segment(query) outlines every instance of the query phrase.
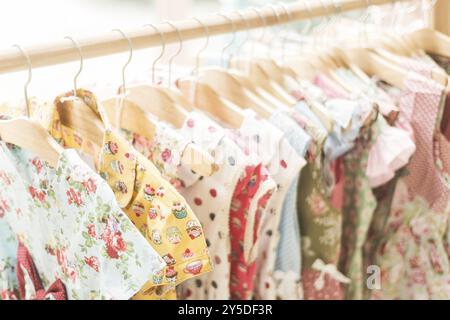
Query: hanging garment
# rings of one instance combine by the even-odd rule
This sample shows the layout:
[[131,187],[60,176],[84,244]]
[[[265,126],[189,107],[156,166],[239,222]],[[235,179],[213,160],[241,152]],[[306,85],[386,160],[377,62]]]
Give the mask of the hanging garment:
[[20,242],[17,252],[17,277],[19,285],[19,291],[22,300],[67,300],[67,296],[65,287],[63,283],[60,279],[56,279],[54,283],[51,284],[47,290],[44,289],[36,267],[27,248]]
[[[194,210],[202,225],[209,251],[215,265],[213,272],[201,276],[194,280],[186,282],[178,288],[179,297],[185,299],[230,299],[229,289],[230,269],[229,256],[231,252],[228,224],[230,208],[235,185],[245,168],[246,163],[242,159],[242,153],[225,135],[222,129],[200,113],[194,112],[189,116],[181,130],[177,131],[173,128],[161,122],[156,122],[156,131],[153,140],[149,141],[138,134],[128,132],[126,135],[136,149],[154,163],[164,177],[174,185]],[[214,155],[217,166],[215,172],[209,177],[201,177],[180,163],[183,153],[190,140]],[[193,237],[200,226],[194,225],[190,227]],[[201,159],[194,159],[194,161],[201,161]],[[189,250],[186,255],[192,254]]]
[[166,124],[160,121],[155,121],[155,131],[153,139],[149,140],[138,133],[128,131],[124,129],[121,130],[122,136],[132,144],[135,149],[153,163],[159,171],[165,180],[169,181],[178,191],[182,190],[184,183],[179,176],[180,167],[183,166],[181,160],[186,149],[190,142],[173,128]]
[[314,163],[309,163],[302,171],[300,177],[298,193],[298,209],[300,228],[302,239],[302,280],[305,299],[311,300],[318,299],[343,299],[344,292],[340,282],[347,282],[347,280],[337,269],[338,258],[340,253],[340,248],[342,216],[341,212],[332,206],[323,186],[323,181],[321,172],[320,159],[317,159]]
[[[374,261],[381,268],[381,282],[382,290],[371,292],[371,298],[376,299],[450,299],[450,271],[448,257],[446,251],[446,238],[448,219],[450,190],[436,162],[449,161],[450,148],[441,149],[439,137],[440,113],[443,108],[443,88],[437,84],[430,81],[410,79],[406,82],[406,89],[400,101],[401,111],[409,115],[414,133],[417,150],[405,170],[405,175],[399,178],[396,185],[391,208],[386,224],[384,235],[379,242]],[[449,167],[449,163],[443,163],[444,166]]]
[[230,286],[231,298],[235,300],[248,300],[253,297],[254,279],[256,272],[255,252],[257,252],[259,241],[259,234],[262,218],[268,202],[271,198],[276,187],[275,183],[269,177],[264,167],[260,163],[256,166],[247,166],[245,174],[240,179],[238,184],[235,189],[229,223],[231,235],[232,252],[230,257],[231,263],[231,273]]
[[[450,93],[449,91],[446,101],[446,105],[444,111],[444,112],[441,123],[441,131],[450,142]],[[430,55],[430,58],[442,68],[450,75],[450,58],[437,55]]]
[[[184,199],[169,182],[164,180],[156,167],[144,156],[136,152],[132,146],[117,133],[110,128],[101,105],[97,104],[95,96],[88,91],[79,89],[77,93],[78,98],[83,100],[95,113],[100,115],[106,127],[104,138],[104,144],[100,152],[97,170],[113,190],[119,205],[167,264],[165,271],[154,275],[133,299],[176,299],[175,286],[184,281],[210,271],[212,267],[203,232],[201,227],[193,238],[189,235],[189,229],[191,225],[200,226],[200,223]],[[60,125],[57,113],[54,109],[52,117],[52,134],[55,138],[59,138],[65,147],[79,149],[90,148],[90,144],[71,130]],[[62,101],[63,95],[54,100],[58,108],[64,108],[74,100]],[[186,256],[185,251],[190,251],[193,255]],[[72,92],[65,95],[71,97]],[[172,236],[175,230],[176,236]]]
[[379,117],[376,122],[375,125],[377,132],[377,137],[369,152],[365,174],[368,177],[371,188],[376,188],[385,184],[389,181],[394,178],[396,172],[408,164],[409,160],[416,150],[416,147],[412,139],[408,133],[400,128],[388,125],[386,121],[383,117]]
[[323,74],[319,74],[314,78],[313,82],[316,86],[323,90],[324,94],[328,97],[332,99],[344,99],[348,98],[348,93],[339,85],[333,80],[331,79],[327,76]]
[[258,299],[275,299],[277,294],[276,287],[276,280],[274,277],[274,270],[276,259],[276,254],[279,238],[279,225],[283,203],[290,186],[306,162],[303,158],[298,157],[296,152],[284,137],[282,132],[267,121],[257,118],[253,110],[245,110],[246,116],[242,125],[238,130],[241,137],[245,142],[248,148],[256,153],[261,158],[262,162],[267,168],[272,178],[277,184],[277,189],[267,206],[266,212],[261,221],[260,231],[258,232],[259,240],[259,247],[256,260],[257,269],[257,273],[255,281],[255,297]]
[[[18,286],[16,274],[17,252],[18,242],[14,233],[6,220],[5,215],[10,208],[6,200],[0,197],[0,300],[14,300],[18,299]],[[9,178],[4,173],[0,172],[0,179],[4,185],[9,182]]]
[[106,183],[82,161],[74,150],[67,149],[61,154],[57,168],[52,168],[25,150],[0,142],[0,171],[2,177],[8,177],[0,180],[0,197],[8,204],[5,217],[15,234],[30,252],[44,287],[59,279],[64,283],[68,299],[130,299],[153,275],[161,273],[166,264],[161,258],[149,245],[118,206],[113,193]]
[[[297,212],[297,192],[299,175],[297,175],[291,184],[284,200],[282,210],[279,229],[280,238],[277,250],[277,256],[274,275],[277,280],[277,299],[287,300],[288,299],[298,300],[303,298],[302,287],[300,283],[301,271],[301,251],[300,244],[301,240]],[[312,142],[312,138],[304,131],[300,125],[292,119],[284,111],[279,111],[272,114],[270,122],[283,131],[286,138],[295,150],[300,158],[305,158]]]
[[211,256],[215,265],[214,272],[184,284],[181,289],[183,293],[182,296],[188,299],[230,299],[231,295],[229,284],[230,280],[232,241],[231,230],[229,226],[229,222],[233,213],[236,194],[235,191],[249,164],[245,156],[236,144],[227,137],[225,131],[214,122],[206,116],[198,112],[191,112],[180,131],[188,140],[192,141],[214,156],[217,169],[211,177],[201,177],[184,168],[181,175],[185,185],[184,195],[194,209],[204,227],[205,233]]
[[234,190],[229,220],[231,247],[231,253],[230,257],[231,267],[231,275],[229,285],[230,289],[231,299],[238,300],[250,300],[253,296],[254,280],[256,272],[256,258],[258,253],[260,236],[262,225],[261,221],[265,216],[267,207],[272,198],[277,187],[275,182],[270,176],[267,168],[262,165],[261,160],[254,149],[240,133],[232,130],[226,130],[227,135],[240,149],[245,156],[246,165],[245,170]]
[[343,226],[341,242],[341,251],[339,269],[352,280],[346,287],[346,299],[355,300],[359,300],[363,299],[363,291],[365,284],[365,277],[366,273],[363,267],[363,246],[366,240],[367,231],[370,225],[374,211],[376,207],[376,201],[371,189],[368,178],[365,174],[368,161],[368,157],[371,146],[377,137],[375,129],[370,127],[364,129],[359,138],[356,140],[354,148],[344,156],[345,173],[344,186]]
[[322,153],[323,146],[327,137],[327,133],[324,127],[320,126],[297,110],[297,108],[307,108],[309,109],[304,101],[302,101],[297,104],[297,106],[289,110],[289,114],[294,121],[309,135],[310,141],[308,149],[306,153],[305,157],[308,161],[312,161],[321,155]]

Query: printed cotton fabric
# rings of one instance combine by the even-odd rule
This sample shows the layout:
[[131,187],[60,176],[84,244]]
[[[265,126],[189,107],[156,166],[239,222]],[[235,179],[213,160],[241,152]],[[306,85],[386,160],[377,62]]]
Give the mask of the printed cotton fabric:
[[[153,274],[149,281],[133,299],[176,299],[175,286],[186,280],[211,271],[212,267],[208,250],[200,223],[185,200],[170,183],[164,180],[157,168],[144,156],[136,151],[124,138],[111,129],[101,105],[97,104],[95,96],[88,91],[80,89],[77,95],[78,99],[64,100],[63,96],[56,98],[55,103],[59,108],[63,108],[72,103],[85,103],[100,116],[106,128],[97,166],[98,171],[112,189],[120,206],[153,247],[163,259],[167,265],[164,271]],[[89,148],[89,143],[68,128],[62,128],[54,114],[52,129],[52,134],[59,136],[64,146],[79,149]],[[195,227],[196,232],[191,234],[191,227]],[[69,92],[67,96],[73,95]]]
[[[280,238],[278,243],[276,265],[276,276],[279,282],[277,298],[282,299],[299,299],[303,298],[302,287],[300,284],[301,264],[301,249],[300,244],[301,240],[297,212],[297,194],[299,173],[290,185],[283,204],[279,230]],[[284,132],[286,138],[297,153],[300,160],[305,158],[312,142],[312,138],[304,131],[300,125],[283,112],[275,112],[269,120],[277,127]]]
[[449,185],[444,176],[450,166],[448,145],[443,148],[439,126],[444,103],[443,88],[430,81],[409,79],[406,83],[406,89],[400,101],[400,108],[409,114],[410,123],[413,128],[417,150],[410,162],[396,184],[391,207],[384,229],[375,254],[374,263],[381,267],[381,285],[383,289],[371,292],[371,299],[450,299],[450,287],[448,251],[448,229],[449,197],[450,193]]
[[184,187],[181,192],[191,205],[203,226],[211,257],[214,264],[214,271],[182,285],[183,297],[190,299],[230,299],[232,293],[229,288],[231,264],[231,249],[229,220],[235,206],[235,190],[240,178],[244,173],[248,165],[248,161],[243,153],[233,141],[227,137],[225,131],[205,115],[198,112],[191,112],[179,132],[185,137],[213,155],[215,166],[215,172],[209,177],[201,177],[197,174],[193,174],[188,168],[182,168],[181,177]]
[[74,150],[64,150],[60,157],[57,168],[52,168],[35,156],[17,147],[0,142],[0,189],[0,196],[6,206],[5,218],[18,238],[29,250],[38,271],[42,284],[46,288],[58,279],[64,283],[68,299],[129,299],[155,274],[161,273],[166,264],[146,241],[119,207],[109,186],[80,159]]
[[253,146],[255,151],[262,160],[263,165],[265,165],[272,178],[277,184],[277,188],[266,208],[264,217],[261,220],[261,226],[258,233],[259,238],[259,247],[256,261],[257,269],[257,275],[255,281],[255,297],[259,299],[275,299],[277,294],[276,285],[276,280],[274,277],[277,247],[279,239],[279,225],[281,217],[281,212],[284,200],[291,184],[297,176],[301,168],[307,163],[304,159],[299,157],[296,152],[284,137],[283,132],[278,129],[269,122],[259,118],[250,110],[246,110],[246,116],[244,122],[239,130],[239,134],[247,146]]

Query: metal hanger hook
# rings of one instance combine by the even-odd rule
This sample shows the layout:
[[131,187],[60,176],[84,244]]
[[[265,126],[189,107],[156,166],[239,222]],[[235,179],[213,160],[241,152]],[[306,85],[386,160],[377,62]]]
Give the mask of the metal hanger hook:
[[29,118],[31,113],[30,110],[30,106],[28,96],[28,87],[32,79],[32,67],[31,60],[29,56],[18,44],[12,46],[15,47],[20,50],[20,51],[24,57],[25,57],[28,69],[28,77],[23,89],[24,89],[24,94],[27,110],[27,115]]
[[147,24],[143,26],[147,26],[152,28],[157,32],[159,33],[161,41],[161,51],[158,57],[153,61],[152,66],[152,83],[154,86],[155,82],[155,72],[156,64],[160,61],[163,56],[165,52],[166,45],[165,38],[163,32],[158,29],[154,24]]
[[122,68],[122,90],[121,90],[124,94],[126,91],[126,86],[125,75],[126,69],[130,63],[132,59],[133,55],[133,49],[131,40],[122,30],[118,29],[113,29],[112,31],[118,32],[128,41],[129,47],[129,57],[127,61],[123,67]]
[[74,86],[74,96],[78,95],[77,94],[77,82],[78,78],[81,73],[83,69],[84,62],[84,58],[82,53],[81,48],[76,40],[69,36],[67,36],[63,39],[67,39],[71,41],[78,52],[80,57],[80,63],[79,68],[73,80]]
[[179,29],[172,21],[167,20],[163,21],[168,24],[173,28],[174,28],[177,34],[179,41],[179,47],[177,51],[169,60],[169,68],[168,73],[169,71],[168,80],[168,85],[169,89],[171,87],[172,67],[173,62],[176,57],[180,54],[183,49],[183,39],[181,33]]
[[369,39],[367,24],[367,21],[371,15],[370,10],[371,10],[373,5],[372,6],[371,0],[362,0],[363,4],[365,3],[366,4],[366,8],[362,11],[360,18],[361,16],[361,24],[362,24],[361,28],[365,30],[360,34],[363,34],[365,43],[368,43]]
[[[324,9],[324,15],[322,20],[316,28],[315,30],[319,29],[320,32],[320,28],[318,27],[322,27],[325,31],[332,19],[329,12],[328,13],[328,8],[326,4],[323,0],[319,0],[321,4]],[[317,40],[317,36],[315,35],[314,35],[314,48],[316,48],[317,43],[316,38]]]
[[[272,4],[267,5],[273,12],[277,22],[277,25],[280,25],[281,23],[281,19],[276,7]],[[273,46],[269,46],[268,54],[270,59],[272,56],[273,50]],[[275,29],[275,26],[272,26],[273,29]],[[276,32],[275,33],[276,35]]]
[[[262,33],[258,41],[258,42],[262,42],[266,34],[266,29],[267,25],[265,17],[261,14],[260,10],[254,7],[249,8],[254,11],[258,16],[263,24],[262,31]],[[254,55],[255,46],[255,42],[253,42],[251,54],[251,57],[255,56]]]
[[278,4],[285,12],[287,19],[287,20],[285,24],[285,33],[287,33],[283,36],[282,43],[282,60],[285,61],[286,53],[286,49],[287,37],[288,32],[289,24],[292,20],[292,15],[287,6],[285,3],[280,2]]
[[240,17],[244,22],[246,26],[246,37],[242,43],[237,47],[236,52],[235,51],[236,56],[239,56],[239,54],[241,51],[243,47],[248,41],[250,38],[250,26],[248,21],[244,14],[241,11],[237,10],[239,11],[235,11],[234,13],[239,15]]
[[[229,21],[232,28],[232,38],[230,42],[222,49],[221,58],[221,65],[224,66],[224,61],[225,53],[234,43],[236,39],[236,37],[237,29],[233,20],[233,19],[226,15],[222,13],[218,13],[216,14],[224,18]],[[229,59],[231,62],[232,54],[230,54],[230,59]]]
[[196,17],[191,18],[195,20],[204,28],[205,32],[206,38],[205,42],[203,46],[199,51],[196,56],[196,61],[195,72],[198,76],[199,71],[200,59],[201,54],[206,50],[209,44],[210,35],[208,26],[204,23],[198,18]]

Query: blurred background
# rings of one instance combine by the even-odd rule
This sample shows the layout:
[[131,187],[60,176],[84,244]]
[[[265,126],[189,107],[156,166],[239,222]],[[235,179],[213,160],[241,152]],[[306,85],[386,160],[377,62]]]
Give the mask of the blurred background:
[[[164,20],[179,20],[195,16],[200,17],[221,11],[225,12],[252,6],[258,7],[277,2],[264,0],[124,0],[3,0],[0,12],[0,49],[9,48],[15,43],[25,47],[71,36],[75,39],[95,34],[109,32],[116,27],[124,30],[138,28],[149,23],[158,23]],[[33,69],[33,79],[29,87],[29,95],[54,96],[62,91],[70,90],[78,66],[76,62],[47,68]],[[91,86],[101,83],[105,87],[117,87],[121,81],[121,69],[128,57],[127,53],[112,56],[86,60],[83,71],[79,79],[79,86]],[[159,53],[159,47],[147,50],[141,50],[135,54],[132,62],[127,70],[127,80],[148,75],[153,60]],[[0,76],[0,97],[22,97],[23,84],[27,76],[25,71]],[[203,45],[203,40],[196,40],[185,44],[183,51],[175,60],[175,64],[192,67],[192,58]],[[423,22],[418,5],[416,10],[406,10],[404,15],[398,15],[397,19],[404,20],[396,22],[400,27],[403,23],[405,29],[410,29],[414,26],[419,27]],[[206,58],[220,55],[220,48],[224,46],[230,38],[229,36],[214,37],[205,54]],[[387,6],[372,15],[372,22],[379,25],[383,24],[383,18],[388,16],[393,7]],[[163,63],[177,50],[178,46],[174,44],[167,48]],[[301,30],[306,26],[307,22],[290,24],[290,28]],[[346,16],[360,19],[361,13],[355,12]],[[314,24],[320,24],[322,19],[315,19]],[[321,0],[305,0],[312,4]],[[296,1],[285,0],[284,3],[291,3]],[[330,6],[331,0],[325,1]]]

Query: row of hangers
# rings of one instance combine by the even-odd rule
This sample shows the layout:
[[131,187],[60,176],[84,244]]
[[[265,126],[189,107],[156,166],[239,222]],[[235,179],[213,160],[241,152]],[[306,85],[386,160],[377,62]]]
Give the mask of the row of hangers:
[[[62,124],[73,129],[96,145],[102,146],[104,133],[110,126],[136,132],[151,140],[155,133],[154,117],[167,122],[177,128],[181,127],[190,111],[197,109],[205,111],[229,127],[239,128],[244,120],[244,109],[250,108],[263,118],[269,117],[276,109],[288,108],[296,103],[287,90],[286,79],[293,81],[310,78],[313,73],[321,70],[337,81],[344,90],[351,90],[348,84],[333,71],[340,67],[346,67],[353,71],[362,81],[370,81],[371,75],[402,89],[404,82],[409,72],[397,63],[395,55],[411,56],[423,51],[448,57],[450,46],[450,38],[432,29],[423,29],[404,36],[386,35],[385,39],[368,46],[350,49],[332,48],[323,53],[315,55],[288,57],[283,50],[281,62],[273,59],[269,48],[268,57],[253,57],[253,51],[249,58],[230,55],[226,66],[200,68],[200,56],[206,50],[209,43],[209,28],[199,18],[193,18],[205,29],[205,43],[196,56],[196,66],[191,76],[181,78],[176,81],[176,88],[172,88],[171,73],[173,60],[183,50],[183,40],[177,27],[171,21],[165,21],[177,31],[179,42],[179,50],[169,60],[169,79],[167,87],[155,83],[155,67],[165,53],[164,35],[155,25],[148,25],[161,35],[161,53],[152,64],[152,83],[126,86],[125,71],[133,56],[133,49],[131,41],[122,30],[114,29],[128,40],[130,50],[129,59],[122,69],[122,84],[116,95],[101,102],[107,114],[106,119],[101,117],[91,110],[81,99],[76,99],[77,87],[77,78],[83,68],[83,55],[76,41],[69,37],[80,54],[80,68],[74,79],[73,104],[64,104],[59,110]],[[2,140],[32,151],[52,166],[56,167],[63,148],[54,141],[42,126],[28,117],[22,117],[9,120],[0,120],[0,136]],[[190,145],[185,151],[182,161],[190,166],[193,171],[205,176],[212,175],[215,167],[214,160],[209,153]],[[334,124],[320,104],[311,101],[311,107],[330,132]],[[217,14],[229,22],[234,30],[232,40],[222,50],[221,63],[223,64],[225,51],[234,45],[236,37],[235,23],[231,15]],[[27,87],[31,80],[31,63],[28,56],[20,47],[16,46],[26,58],[29,69],[29,77],[24,89],[26,102],[28,106]],[[448,85],[448,77],[443,70],[436,69],[435,79],[444,85]],[[250,8],[257,13],[264,26],[259,42],[265,37],[267,24],[260,11],[255,8]],[[285,15],[291,22],[292,18],[286,5],[279,4]],[[281,24],[281,16],[276,7],[271,6],[275,16]],[[322,25],[330,25],[333,21],[330,16],[325,16]],[[238,10],[235,14],[248,24],[244,14]],[[238,47],[238,52],[250,37],[248,27],[246,40]],[[288,38],[284,36],[282,46],[284,51]],[[335,16],[339,15],[339,7],[335,4]],[[361,0],[367,2],[367,12],[370,7],[370,0]],[[305,6],[309,9],[305,0]]]

